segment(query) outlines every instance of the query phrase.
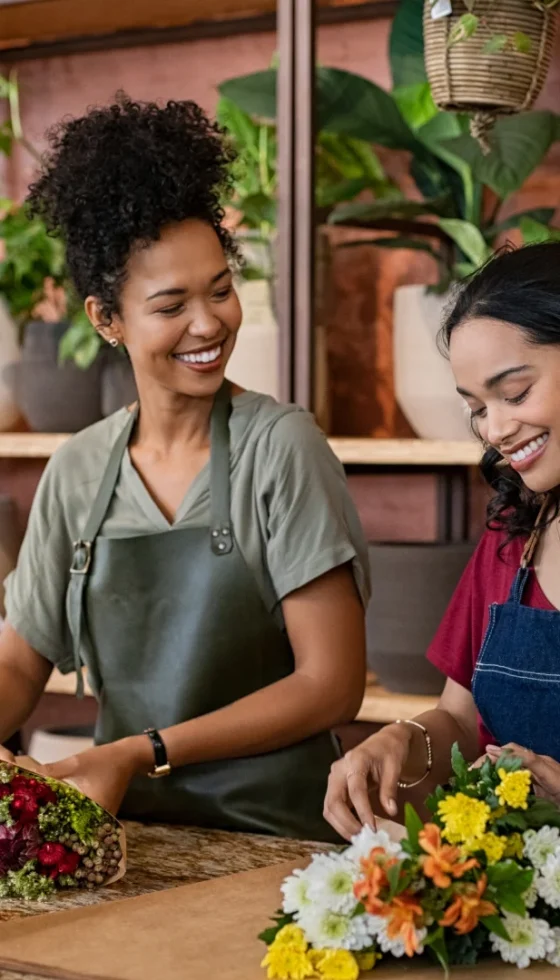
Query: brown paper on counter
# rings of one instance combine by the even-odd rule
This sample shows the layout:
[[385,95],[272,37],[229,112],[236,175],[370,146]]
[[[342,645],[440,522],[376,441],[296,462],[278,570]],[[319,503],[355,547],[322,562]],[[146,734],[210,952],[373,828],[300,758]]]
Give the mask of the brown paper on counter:
[[[116,823],[116,829],[119,839],[119,846],[122,856],[115,872],[111,877],[106,879],[102,886],[96,887],[105,887],[116,882],[124,876],[126,872],[126,862],[127,850],[125,830],[122,824],[111,814],[102,807],[101,808],[111,823]],[[32,775],[38,775],[44,778],[52,779],[52,776],[46,776],[42,764],[29,756],[17,756],[17,762],[6,763],[23,774]],[[71,779],[67,780],[53,780],[70,786],[86,799],[90,799],[76,785]]]
[[[0,924],[0,968],[68,980],[230,980],[266,980],[266,971],[260,967],[266,948],[255,936],[267,925],[268,917],[278,908],[281,881],[295,869],[292,862],[119,901]],[[443,974],[440,968],[421,961],[413,963],[393,960],[364,975],[375,980],[393,980],[406,974],[412,980],[441,980]],[[519,980],[519,969],[496,960],[478,967],[484,977],[495,976],[497,980]],[[555,968],[539,967],[523,971],[523,980],[557,974]],[[475,969],[462,968],[458,973],[460,980],[474,977]]]

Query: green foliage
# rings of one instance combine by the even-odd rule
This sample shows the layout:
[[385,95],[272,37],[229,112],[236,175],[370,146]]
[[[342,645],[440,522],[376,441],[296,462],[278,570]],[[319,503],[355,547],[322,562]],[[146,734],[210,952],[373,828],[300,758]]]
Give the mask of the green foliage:
[[9,827],[13,826],[14,822],[15,822],[11,815],[10,806],[13,799],[12,795],[3,797],[0,801],[0,824],[4,824]]
[[413,853],[417,852],[419,848],[419,834],[424,825],[423,822],[410,802],[405,802],[405,824],[407,833],[407,837],[412,849]]
[[486,870],[488,882],[488,895],[502,910],[523,916],[526,912],[525,903],[522,897],[528,890],[532,882],[534,874],[533,869],[520,867],[515,861],[502,861],[496,864],[488,866]]
[[40,810],[38,819],[39,827],[44,837],[48,840],[57,840],[61,834],[77,834],[81,843],[91,846],[96,842],[98,828],[108,821],[114,823],[115,829],[117,824],[100,806],[69,785],[55,780],[45,780],[57,792],[57,804],[48,804]]
[[102,339],[92,325],[82,307],[73,318],[70,326],[61,339],[59,347],[59,360],[61,364],[72,359],[78,367],[85,370],[93,364],[102,346]]
[[0,219],[0,239],[3,243],[4,256],[0,261],[0,292],[5,298],[12,315],[20,324],[31,318],[33,308],[42,295],[44,279],[51,276],[58,285],[63,282],[65,274],[65,250],[61,240],[48,234],[43,222],[36,218],[32,219],[28,216],[26,206],[12,206],[4,209],[3,215]]
[[51,896],[55,889],[54,881],[36,871],[36,861],[29,861],[20,871],[9,871],[6,876],[0,879],[0,898],[17,898],[29,901],[44,901]]
[[285,914],[282,910],[278,910],[276,914],[270,918],[274,921],[274,925],[266,929],[256,937],[268,946],[273,943],[279,931],[284,927],[293,923],[294,919],[293,915],[289,914]]

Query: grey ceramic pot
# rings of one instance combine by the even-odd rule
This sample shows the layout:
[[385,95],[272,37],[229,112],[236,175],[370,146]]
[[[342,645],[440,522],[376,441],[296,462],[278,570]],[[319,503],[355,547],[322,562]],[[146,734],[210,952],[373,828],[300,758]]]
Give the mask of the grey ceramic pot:
[[67,323],[48,323],[31,321],[25,327],[21,362],[12,367],[11,372],[17,403],[31,428],[38,432],[76,432],[101,419],[101,364],[98,358],[88,370],[79,369],[72,361],[59,366],[58,351],[60,339],[68,327]]
[[457,584],[476,546],[470,543],[444,544],[396,544],[370,544],[369,549],[369,561],[372,580],[372,597],[367,613],[367,634],[368,666],[374,672],[382,686],[394,692],[415,694],[436,695],[443,689],[446,678],[426,660],[425,653],[435,634]]

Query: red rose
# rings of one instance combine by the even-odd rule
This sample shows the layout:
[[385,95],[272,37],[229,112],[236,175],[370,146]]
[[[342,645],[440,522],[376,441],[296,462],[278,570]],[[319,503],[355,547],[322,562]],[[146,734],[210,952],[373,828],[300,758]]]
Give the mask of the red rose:
[[12,789],[10,784],[0,783],[0,800],[7,796],[12,794]]
[[28,797],[31,797],[42,803],[55,803],[57,799],[56,794],[49,785],[32,777],[28,777],[21,775],[15,775],[11,782],[11,791],[21,793]]
[[77,853],[67,850],[62,844],[50,842],[43,845],[39,850],[37,856],[38,861],[46,868],[50,868],[49,877],[55,879],[60,874],[73,874],[77,868],[80,861],[80,857]]
[[11,815],[22,824],[35,823],[38,814],[39,805],[35,797],[31,794],[19,788],[14,794],[14,797],[10,805]]

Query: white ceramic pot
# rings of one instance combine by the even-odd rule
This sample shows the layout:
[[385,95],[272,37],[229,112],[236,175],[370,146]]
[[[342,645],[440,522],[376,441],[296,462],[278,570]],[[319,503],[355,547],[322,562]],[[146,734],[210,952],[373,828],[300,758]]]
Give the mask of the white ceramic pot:
[[236,286],[243,311],[243,321],[237,337],[236,344],[228,365],[228,377],[243,388],[278,397],[279,378],[278,325],[272,309],[270,284],[265,278],[261,280],[243,280]]
[[455,383],[449,362],[438,350],[437,337],[441,325],[442,315],[449,298],[448,293],[442,296],[427,292],[423,285],[404,285],[395,289],[393,331],[395,387],[397,401],[408,422],[420,437],[428,439],[463,440],[472,439],[468,415],[461,398],[455,390]]
[[4,302],[0,296],[0,431],[8,431],[13,428],[20,417],[20,413],[14,395],[9,368],[20,360],[21,355],[16,326]]

